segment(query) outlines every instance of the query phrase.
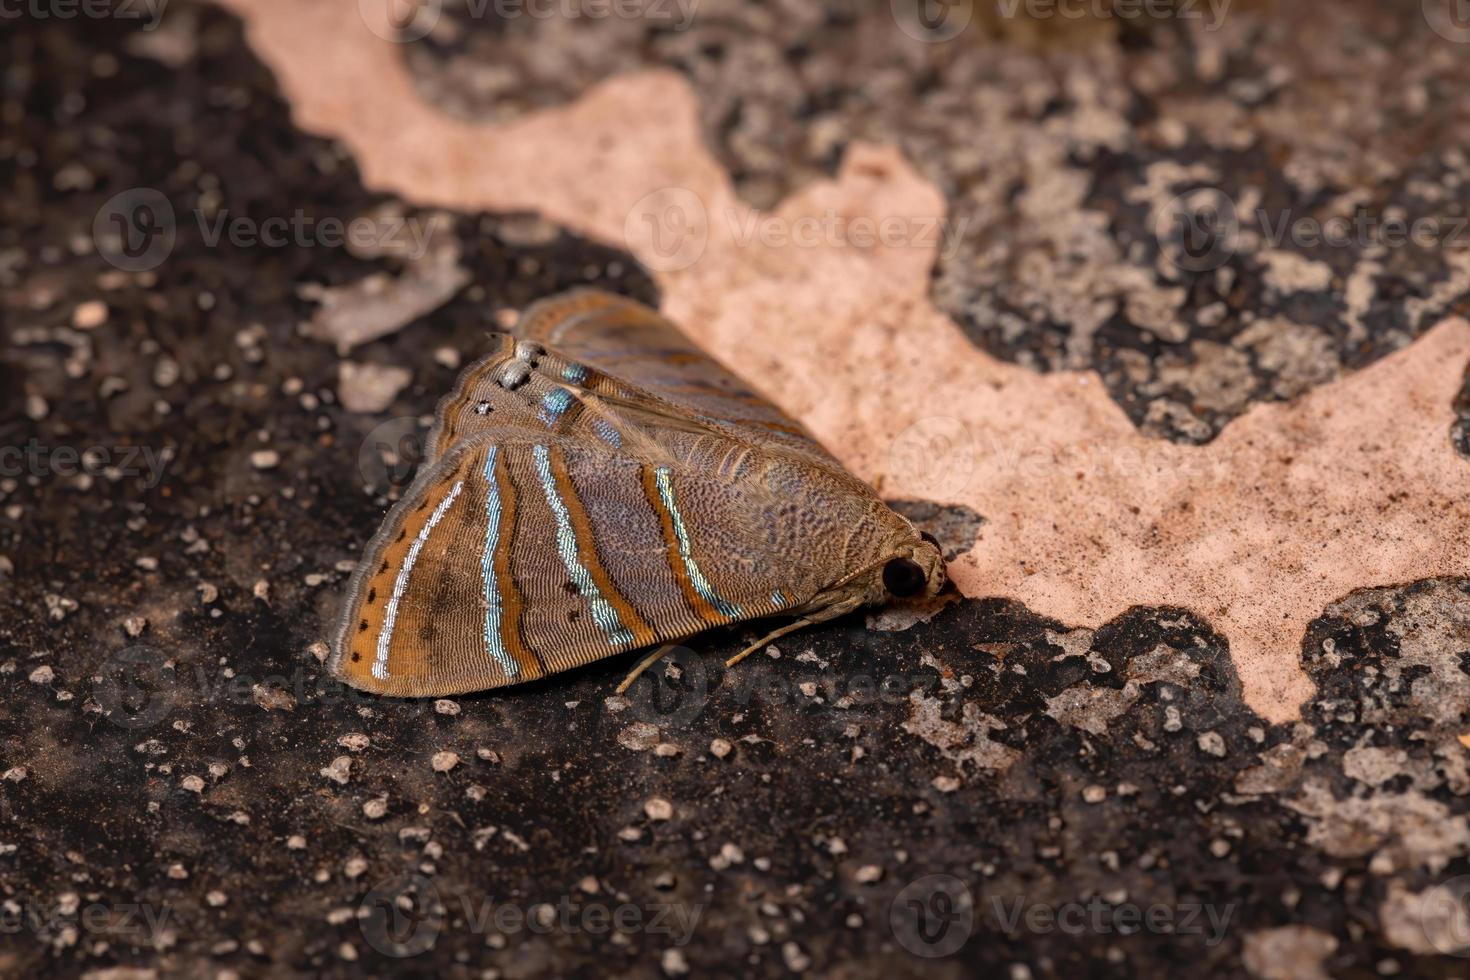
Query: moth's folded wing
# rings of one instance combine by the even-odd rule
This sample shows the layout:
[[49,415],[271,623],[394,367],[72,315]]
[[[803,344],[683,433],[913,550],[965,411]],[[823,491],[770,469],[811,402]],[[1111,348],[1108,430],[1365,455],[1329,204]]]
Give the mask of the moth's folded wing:
[[806,600],[788,550],[782,551],[770,518],[771,502],[758,482],[730,482],[688,467],[652,464],[597,442],[533,430],[513,429],[462,439],[422,473],[368,546],[353,584],[330,663],[333,673],[354,686],[396,696],[438,696],[503,686],[578,666],[605,656],[690,636],[708,627],[771,614]]
[[689,340],[678,327],[641,302],[597,290],[579,289],[544,300],[528,308],[513,331],[518,337],[538,342],[599,373],[626,383],[686,411],[690,417],[742,430],[751,437],[775,442],[806,453],[827,467],[837,463],[798,422],[794,421]]
[[502,431],[517,427],[539,427],[538,406],[521,391],[501,385],[500,379],[507,367],[517,360],[516,339],[508,333],[496,333],[493,337],[490,351],[461,372],[453,388],[437,405],[434,424],[427,437],[423,465],[431,465],[457,441],[493,431]]

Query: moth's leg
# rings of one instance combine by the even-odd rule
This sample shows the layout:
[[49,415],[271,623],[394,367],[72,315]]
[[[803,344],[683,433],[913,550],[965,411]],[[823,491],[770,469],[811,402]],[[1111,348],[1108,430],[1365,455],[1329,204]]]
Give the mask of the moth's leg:
[[666,644],[659,647],[639,661],[616,689],[615,693],[620,695],[624,693],[642,673],[672,650],[676,648],[676,644]]
[[813,625],[820,620],[801,618],[770,633],[758,641],[752,644],[730,659],[725,663],[727,668],[734,666],[763,646],[774,640],[808,626]]

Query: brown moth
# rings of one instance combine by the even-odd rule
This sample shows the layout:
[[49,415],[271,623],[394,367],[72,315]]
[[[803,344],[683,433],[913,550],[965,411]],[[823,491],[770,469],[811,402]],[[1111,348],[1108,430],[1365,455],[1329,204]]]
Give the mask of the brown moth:
[[[935,596],[946,579],[939,547],[846,471],[807,432],[689,342],[672,324],[638,302],[598,291],[580,290],[539,302],[528,309],[510,335],[497,335],[494,351],[467,369],[439,405],[421,471],[368,545],[354,576],[329,663],[331,673],[357,688],[395,696],[442,696],[524,682],[622,652],[671,643],[713,627],[772,615],[796,618],[731,659],[731,665],[776,636],[894,597]],[[624,686],[662,653],[667,645],[640,663]]]

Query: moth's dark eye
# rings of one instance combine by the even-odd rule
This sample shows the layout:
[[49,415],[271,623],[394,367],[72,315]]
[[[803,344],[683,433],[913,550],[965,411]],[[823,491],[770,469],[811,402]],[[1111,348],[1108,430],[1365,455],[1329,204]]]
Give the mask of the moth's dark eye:
[[886,589],[892,594],[899,597],[907,597],[919,594],[926,586],[926,576],[921,566],[907,558],[896,558],[886,564],[883,571],[883,582]]

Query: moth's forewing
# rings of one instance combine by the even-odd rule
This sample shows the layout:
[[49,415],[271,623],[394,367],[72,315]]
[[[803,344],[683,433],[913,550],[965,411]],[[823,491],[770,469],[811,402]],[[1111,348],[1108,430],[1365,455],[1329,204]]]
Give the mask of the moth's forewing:
[[354,583],[332,660],[333,672],[355,686],[386,694],[435,696],[503,686],[587,663],[602,657],[686,637],[713,626],[772,614],[810,597],[809,576],[793,575],[789,555],[772,553],[779,543],[764,515],[770,505],[699,469],[651,463],[607,446],[563,435],[515,430],[461,442],[439,459],[410,489],[368,548]]

